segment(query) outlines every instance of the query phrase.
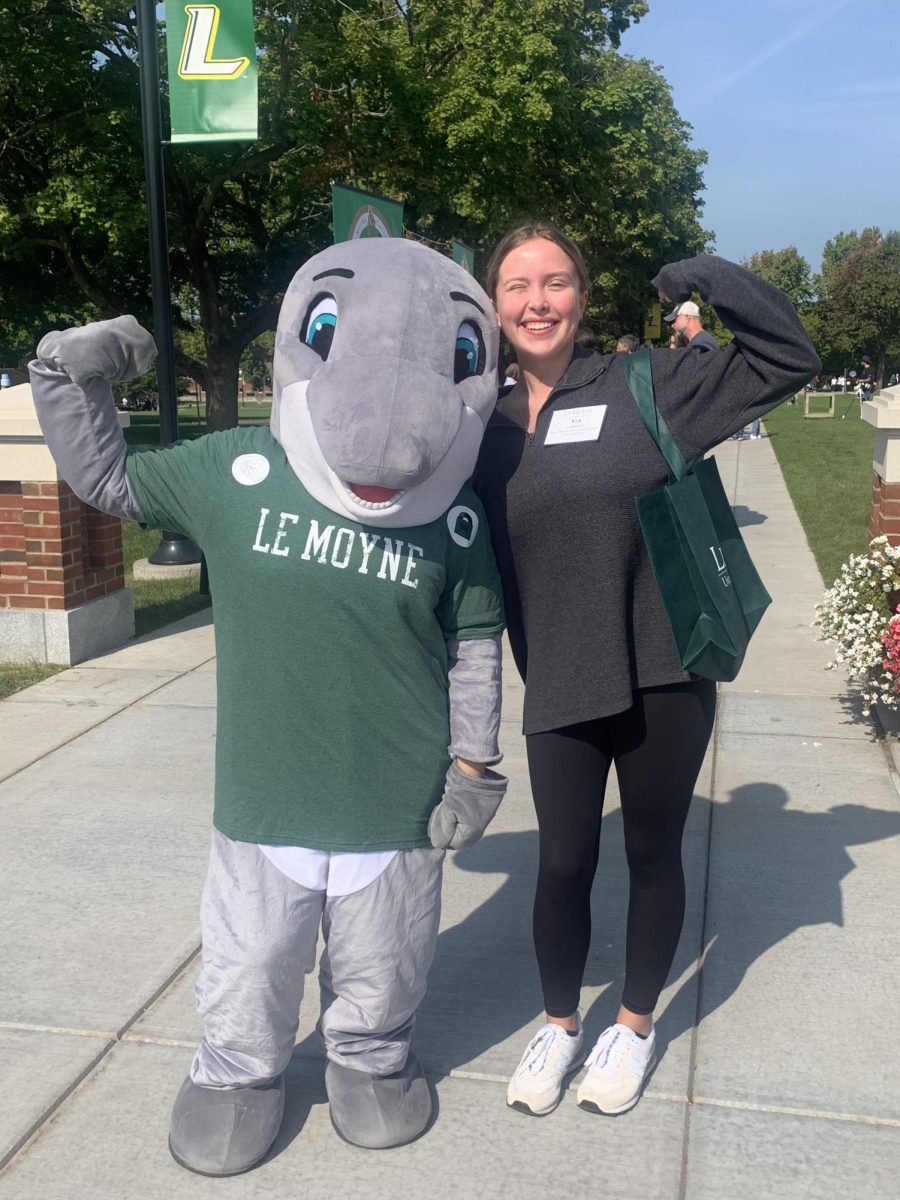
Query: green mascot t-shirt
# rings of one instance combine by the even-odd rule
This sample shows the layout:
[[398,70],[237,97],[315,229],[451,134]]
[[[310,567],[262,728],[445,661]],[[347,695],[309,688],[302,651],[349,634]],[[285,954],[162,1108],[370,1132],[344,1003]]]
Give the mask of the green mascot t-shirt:
[[403,849],[427,845],[427,818],[440,799],[449,758],[446,639],[488,638],[503,631],[500,585],[483,511],[472,490],[464,488],[444,517],[427,525],[397,529],[360,525],[322,506],[305,491],[268,427],[244,427],[128,457],[127,473],[147,524],[180,531],[195,540],[206,556],[214,607],[217,649],[217,721],[215,827],[231,839],[335,851]]

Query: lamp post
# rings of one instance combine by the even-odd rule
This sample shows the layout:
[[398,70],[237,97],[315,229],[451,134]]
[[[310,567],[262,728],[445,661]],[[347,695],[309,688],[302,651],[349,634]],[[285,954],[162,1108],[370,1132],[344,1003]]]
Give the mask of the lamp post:
[[[165,191],[155,0],[137,0],[137,14],[140,94],[149,237],[153,330],[158,352],[157,371],[161,444],[167,446],[178,439],[177,400],[171,315],[171,297],[169,281]],[[194,543],[179,533],[163,529],[161,544],[148,561],[156,565],[183,565],[201,562],[200,551]]]

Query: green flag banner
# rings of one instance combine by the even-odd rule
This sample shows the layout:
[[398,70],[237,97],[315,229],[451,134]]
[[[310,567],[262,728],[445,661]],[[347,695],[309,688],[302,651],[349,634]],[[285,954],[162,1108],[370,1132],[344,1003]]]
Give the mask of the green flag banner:
[[257,64],[254,34],[252,0],[222,0],[216,4],[184,2],[166,2],[167,49],[172,142],[244,141],[257,139]]
[[469,274],[474,275],[474,250],[453,238],[451,242],[451,255],[452,259],[464,268]]
[[366,237],[403,237],[403,203],[345,185],[333,184],[332,188],[334,243]]

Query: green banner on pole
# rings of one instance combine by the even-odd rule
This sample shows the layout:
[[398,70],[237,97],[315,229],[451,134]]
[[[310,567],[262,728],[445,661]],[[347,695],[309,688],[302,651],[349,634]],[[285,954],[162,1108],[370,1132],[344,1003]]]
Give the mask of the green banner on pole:
[[469,274],[474,275],[474,250],[453,238],[451,242],[451,255],[452,259],[464,268]]
[[172,142],[244,141],[257,139],[257,64],[253,20],[252,0],[221,0],[217,4],[184,2],[166,2],[167,51]]
[[366,237],[403,237],[403,203],[376,194],[368,193],[346,185],[332,184],[334,243]]

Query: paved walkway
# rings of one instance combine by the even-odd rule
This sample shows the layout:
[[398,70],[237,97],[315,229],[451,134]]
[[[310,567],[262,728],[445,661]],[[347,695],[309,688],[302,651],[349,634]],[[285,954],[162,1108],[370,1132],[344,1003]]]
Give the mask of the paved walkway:
[[[684,936],[658,1019],[662,1059],[638,1108],[617,1120],[578,1111],[571,1092],[551,1118],[532,1120],[504,1107],[505,1082],[538,1018],[540,1002],[529,932],[536,843],[518,715],[522,690],[511,668],[506,674],[505,767],[512,779],[508,800],[484,842],[447,862],[443,930],[416,1038],[436,1084],[441,1112],[427,1137],[398,1151],[366,1153],[342,1144],[330,1129],[315,1038],[315,986],[303,1006],[301,1036],[289,1074],[287,1116],[273,1156],[250,1175],[219,1181],[189,1175],[174,1164],[166,1149],[167,1115],[199,1034],[191,997],[198,945],[198,905],[209,841],[214,709],[214,641],[206,618],[196,618],[53,678],[0,704],[0,875],[3,881],[0,1002],[0,1200],[186,1200],[194,1197],[289,1198],[598,1197],[643,1200],[879,1200],[896,1195],[900,1166],[897,982],[900,968],[900,803],[889,758],[846,699],[809,622],[822,585],[767,440],[722,446],[718,459],[754,556],[775,599],[738,682],[722,689],[716,733],[699,784],[684,848],[690,891]],[[589,1036],[613,1019],[621,980],[625,887],[620,812],[611,796],[596,890],[595,934],[583,1001]]]

